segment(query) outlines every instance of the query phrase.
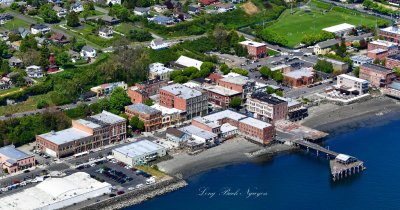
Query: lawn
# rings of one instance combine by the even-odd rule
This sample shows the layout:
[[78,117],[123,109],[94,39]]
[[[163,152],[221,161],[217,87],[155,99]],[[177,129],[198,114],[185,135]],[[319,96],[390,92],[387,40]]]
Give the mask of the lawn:
[[376,23],[376,17],[352,11],[347,9],[336,7],[330,7],[330,5],[312,0],[309,5],[311,11],[309,12],[304,11],[297,8],[294,10],[294,14],[290,14],[290,10],[286,10],[279,19],[267,28],[268,29],[285,37],[288,41],[288,46],[293,47],[300,43],[305,34],[319,33],[324,28],[343,23],[349,23],[357,26],[360,25],[374,26]]
[[118,25],[114,27],[114,30],[123,34],[128,35],[130,30],[132,30],[136,28],[136,29],[138,28],[133,25],[129,23],[121,23],[119,24]]
[[12,105],[4,106],[0,106],[0,116],[21,112],[29,111],[37,109],[36,108],[37,102],[40,100],[46,100],[51,106],[52,104],[52,103],[49,97],[49,94],[44,94],[42,95],[30,96],[26,101]]
[[166,174],[160,171],[149,166],[143,165],[138,165],[134,167],[136,167],[136,168],[141,170],[152,175],[153,176],[154,176],[160,179],[161,178],[165,176],[166,176]]
[[14,30],[19,28],[20,27],[25,28],[29,28],[30,25],[31,24],[23,20],[16,18],[14,18],[14,19],[7,22],[3,25],[0,27],[3,27],[9,30]]

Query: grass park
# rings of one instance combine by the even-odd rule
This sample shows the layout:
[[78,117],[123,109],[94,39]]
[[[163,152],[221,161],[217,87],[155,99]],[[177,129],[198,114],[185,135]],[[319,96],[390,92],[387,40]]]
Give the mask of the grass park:
[[385,20],[351,10],[312,0],[309,3],[307,7],[293,9],[293,13],[289,8],[284,12],[277,21],[273,22],[267,29],[273,31],[287,39],[289,47],[294,47],[301,42],[303,36],[307,34],[318,33],[324,28],[343,23],[349,23],[357,26],[362,25],[371,26],[375,26],[377,21],[381,22]]

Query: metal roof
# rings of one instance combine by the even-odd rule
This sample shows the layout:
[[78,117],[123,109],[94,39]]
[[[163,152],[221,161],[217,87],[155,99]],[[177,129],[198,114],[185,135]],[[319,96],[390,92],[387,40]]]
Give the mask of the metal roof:
[[136,103],[138,104],[134,104],[132,105],[126,106],[126,109],[136,112],[140,113],[149,114],[155,114],[160,112],[160,111],[156,109],[141,103]]
[[213,133],[202,129],[192,125],[188,125],[190,126],[183,127],[178,130],[180,130],[190,135],[193,135],[201,138],[206,140],[216,138],[217,136],[217,135]]
[[246,116],[242,114],[230,110],[226,110],[218,112],[202,117],[210,121],[218,121],[225,118],[229,118],[233,120],[238,121],[241,119],[246,118]]
[[100,121],[106,123],[112,124],[121,122],[125,122],[127,120],[124,118],[109,112],[103,110],[103,112],[96,115],[89,117]]
[[51,132],[39,135],[41,137],[58,145],[64,144],[69,142],[84,138],[91,136],[93,136],[91,134],[75,128],[71,128],[63,130],[56,132]]
[[34,156],[25,153],[17,149],[16,149],[14,145],[7,145],[9,146],[5,146],[1,148],[0,149],[0,154],[7,157],[12,160],[18,161],[19,160],[25,159]]
[[181,66],[190,67],[194,67],[200,70],[200,68],[203,63],[204,62],[194,59],[190,58],[186,56],[180,56],[176,62],[174,63],[181,65]]
[[200,96],[202,95],[202,92],[199,91],[182,85],[180,84],[174,84],[172,85],[166,86],[162,88],[161,89],[169,92],[179,97],[184,99],[188,99]]
[[248,117],[239,121],[241,122],[239,123],[243,123],[259,129],[264,129],[264,128],[272,126],[271,124],[265,122],[254,118]]
[[350,30],[354,28],[355,28],[355,26],[347,23],[343,23],[341,24],[329,27],[328,27],[321,30],[327,31],[332,33],[336,33]]
[[136,142],[120,147],[113,150],[115,152],[126,155],[128,157],[133,158],[144,155],[157,152],[157,151],[165,149],[164,147],[151,141],[147,140],[141,140]]

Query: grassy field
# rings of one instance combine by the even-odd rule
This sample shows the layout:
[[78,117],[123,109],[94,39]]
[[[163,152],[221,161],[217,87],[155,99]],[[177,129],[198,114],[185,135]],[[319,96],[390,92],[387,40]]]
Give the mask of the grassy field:
[[4,25],[0,26],[6,28],[4,29],[13,30],[18,29],[20,27],[25,28],[29,28],[30,24],[27,22],[26,22],[23,20],[16,18],[13,19],[13,20],[6,22]]
[[0,116],[2,116],[8,114],[13,114],[13,113],[29,111],[37,109],[36,108],[37,102],[40,100],[44,100],[48,102],[51,106],[52,104],[52,103],[49,97],[49,94],[42,94],[44,95],[31,96],[25,101],[14,105],[4,106],[0,106]]
[[376,23],[376,17],[371,16],[338,7],[331,7],[331,5],[312,0],[309,5],[310,13],[297,8],[294,10],[294,14],[290,14],[290,10],[286,10],[278,20],[268,27],[268,29],[277,33],[285,37],[288,41],[288,46],[293,47],[301,42],[302,39],[305,34],[309,34],[321,32],[322,29],[328,27],[343,23],[347,23],[355,25],[361,25],[374,26]]

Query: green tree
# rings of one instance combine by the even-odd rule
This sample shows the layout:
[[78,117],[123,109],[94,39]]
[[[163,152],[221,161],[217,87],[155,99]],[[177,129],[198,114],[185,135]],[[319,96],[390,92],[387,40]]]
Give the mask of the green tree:
[[229,73],[230,73],[230,68],[227,66],[229,65],[223,64],[220,66],[220,71],[225,75]]
[[140,120],[138,117],[138,115],[137,117],[136,115],[132,117],[129,123],[132,129],[133,130],[137,130],[138,126],[138,124]]
[[284,78],[282,72],[278,71],[274,71],[273,74],[273,78],[276,82],[280,83],[282,82]]
[[314,67],[315,70],[327,73],[332,73],[333,71],[333,67],[332,63],[329,62],[325,60],[318,60],[315,66]]
[[264,67],[261,67],[259,71],[261,75],[267,78],[273,77],[272,76],[272,72],[270,68],[266,66],[262,66]]
[[248,75],[248,71],[244,69],[239,68],[235,68],[231,71],[233,72],[241,75],[246,76]]
[[36,107],[39,109],[45,108],[49,106],[48,102],[46,100],[42,99],[38,101]]
[[124,110],[124,107],[130,104],[131,104],[131,102],[130,98],[127,93],[123,88],[117,87],[119,88],[114,89],[111,95],[109,100],[110,106],[110,111],[116,114],[118,114]]
[[40,7],[39,12],[40,17],[43,18],[44,22],[47,23],[55,23],[59,22],[59,19],[55,10],[52,9],[53,6],[50,4],[45,4]]
[[283,97],[283,92],[281,91],[276,91],[276,93],[275,94],[279,96]]
[[140,131],[144,131],[144,122],[140,120],[139,121],[137,125],[137,129]]
[[266,90],[266,91],[268,94],[272,94],[276,92],[275,89],[271,88],[273,87],[268,86]]
[[19,9],[19,5],[15,2],[13,2],[10,6],[10,7],[12,10],[16,10]]
[[67,26],[74,27],[76,27],[80,25],[79,17],[77,13],[73,11],[71,11],[71,13],[70,11],[66,17],[67,22]]
[[154,101],[150,98],[149,98],[145,100],[144,103],[145,105],[150,106],[154,105]]
[[0,41],[0,57],[3,57],[8,54],[8,50],[9,48],[5,42],[4,41]]
[[233,97],[229,103],[229,106],[238,110],[240,107],[242,103],[242,99],[239,97]]
[[67,52],[63,52],[61,53],[56,57],[56,61],[58,65],[60,65],[64,67],[70,62],[70,56]]

